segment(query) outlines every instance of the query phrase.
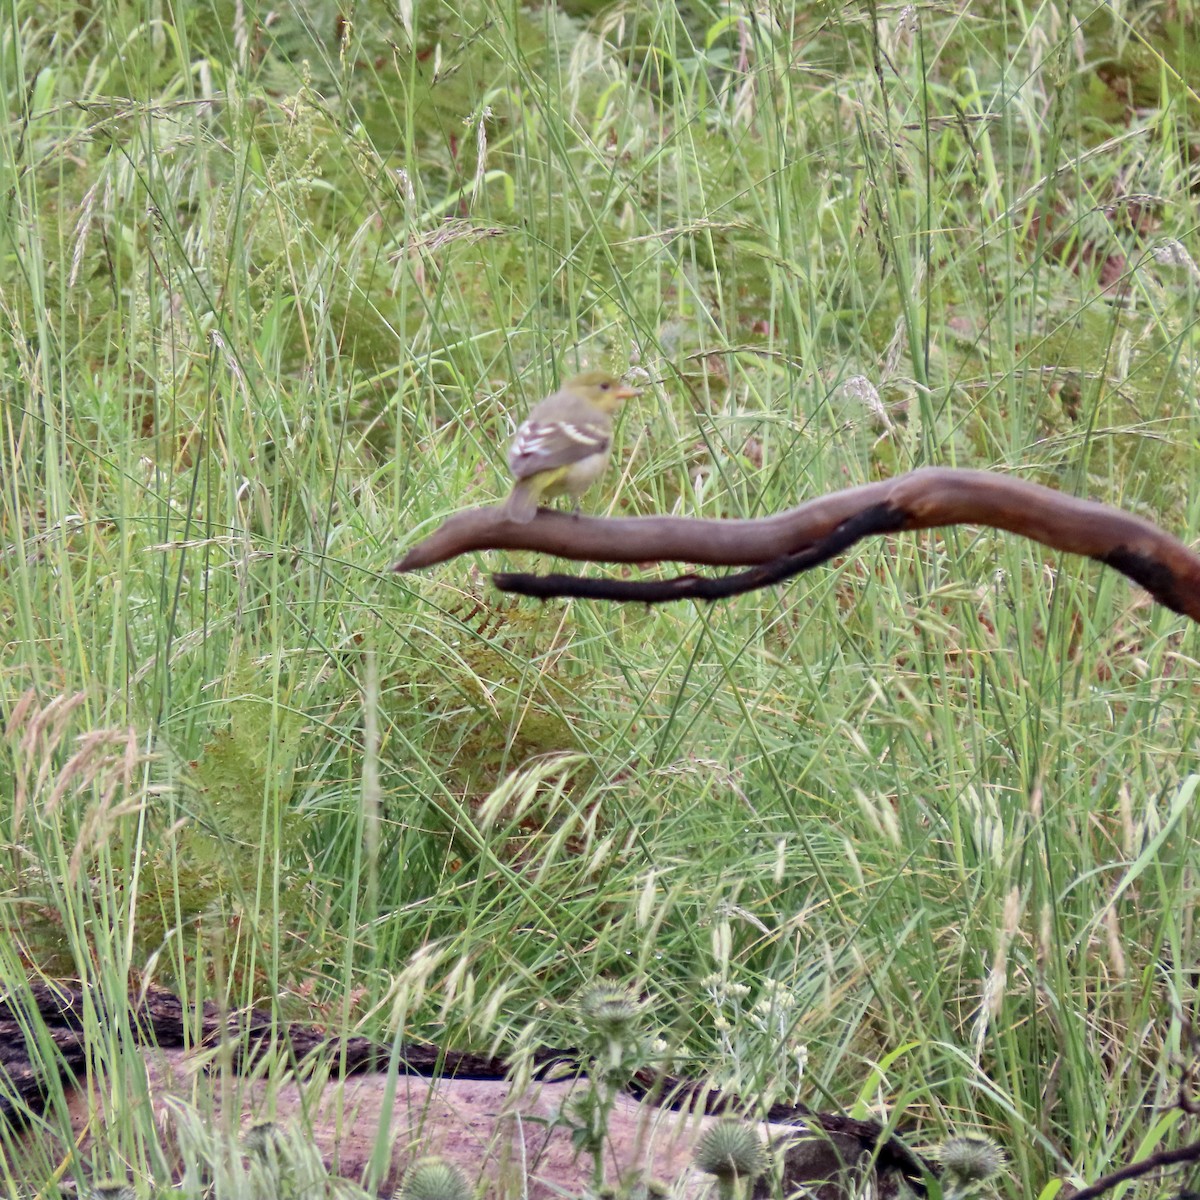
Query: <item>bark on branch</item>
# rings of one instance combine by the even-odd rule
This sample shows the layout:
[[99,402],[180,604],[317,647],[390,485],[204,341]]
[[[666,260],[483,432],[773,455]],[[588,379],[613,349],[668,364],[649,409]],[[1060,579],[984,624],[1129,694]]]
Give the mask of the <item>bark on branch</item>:
[[593,518],[542,510],[528,525],[508,522],[500,506],[480,507],[453,515],[393,566],[399,573],[430,566],[472,551],[494,549],[533,550],[575,560],[632,563],[671,561],[754,568],[739,575],[715,579],[689,575],[659,582],[588,579],[566,576],[496,575],[495,582],[503,589],[541,597],[572,596],[653,602],[684,598],[714,599],[779,581],[835,556],[865,535],[968,524],[997,528],[1029,538],[1056,550],[1087,556],[1114,568],[1138,583],[1167,608],[1200,622],[1200,555],[1147,520],[1100,503],[1079,499],[1043,486],[984,471],[926,467],[888,480],[834,492],[768,518],[735,520],[675,517]]

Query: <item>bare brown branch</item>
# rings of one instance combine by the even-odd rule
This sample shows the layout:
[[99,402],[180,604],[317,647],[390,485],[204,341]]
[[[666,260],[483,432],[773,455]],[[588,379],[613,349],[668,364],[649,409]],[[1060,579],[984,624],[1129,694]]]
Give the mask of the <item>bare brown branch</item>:
[[[780,575],[778,570],[765,570],[762,585],[810,567],[845,548],[847,528],[857,537],[884,529],[917,530],[965,524],[993,527],[1024,536],[1053,549],[1089,557],[1113,567],[1145,587],[1157,601],[1174,611],[1200,622],[1200,557],[1177,539],[1148,521],[1121,510],[991,472],[928,467],[895,478],[826,495],[779,514],[752,520],[715,520],[683,517],[597,518],[542,511],[527,525],[508,522],[500,507],[481,507],[454,515],[406,554],[393,570],[407,571],[433,565],[472,551],[492,549],[533,550],[575,560],[613,562],[680,561],[708,565],[760,567],[793,557],[801,564]],[[559,577],[564,587],[552,594],[645,600],[635,585],[624,581],[580,580],[572,591],[569,578]],[[663,600],[691,594],[714,599],[703,587],[689,594],[686,577],[655,586],[673,589]],[[516,589],[544,595],[547,591],[521,587]]]
[[1161,1150],[1098,1179],[1087,1187],[1068,1193],[1070,1200],[1093,1200],[1125,1182],[1145,1176],[1172,1166],[1200,1161],[1200,1143],[1194,1143],[1177,1148]]

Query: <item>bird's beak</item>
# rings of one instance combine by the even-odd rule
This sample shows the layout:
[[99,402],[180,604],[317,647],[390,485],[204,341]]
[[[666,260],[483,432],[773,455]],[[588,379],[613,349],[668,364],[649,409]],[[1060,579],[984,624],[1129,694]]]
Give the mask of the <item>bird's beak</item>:
[[621,400],[634,398],[642,394],[641,389],[635,388],[625,384],[620,384],[613,394],[615,398]]

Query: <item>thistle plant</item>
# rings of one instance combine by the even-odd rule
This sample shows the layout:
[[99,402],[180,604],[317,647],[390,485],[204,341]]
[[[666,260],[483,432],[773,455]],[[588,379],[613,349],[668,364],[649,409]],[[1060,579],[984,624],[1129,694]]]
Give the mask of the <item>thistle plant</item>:
[[431,1156],[419,1160],[410,1167],[397,1194],[399,1200],[469,1200],[472,1191],[463,1173],[452,1164],[436,1156]]
[[587,1069],[586,1085],[571,1104],[572,1140],[577,1150],[589,1154],[593,1162],[593,1186],[599,1189],[603,1184],[603,1146],[613,1105],[619,1092],[648,1059],[650,1041],[641,1021],[647,1004],[627,986],[601,981],[591,985],[579,995],[578,1016],[584,1031],[581,1044],[586,1055]]
[[992,1140],[981,1135],[962,1135],[946,1139],[936,1153],[942,1169],[940,1182],[943,1196],[950,1200],[986,1194],[986,1186],[1005,1168],[1007,1160],[1003,1150]]
[[285,1144],[285,1131],[278,1123],[268,1119],[254,1121],[240,1135],[240,1142],[247,1154],[264,1160],[272,1158]]
[[[238,1142],[245,1157],[244,1165],[234,1158],[222,1165],[230,1172],[217,1190],[219,1194],[236,1194],[244,1200],[306,1200],[310,1196],[324,1194],[329,1190],[330,1177],[316,1145],[302,1128],[267,1119],[254,1121],[240,1133]],[[219,1154],[219,1142],[213,1142],[209,1159]],[[345,1191],[347,1197],[355,1193]]]
[[726,1119],[713,1124],[700,1138],[693,1153],[693,1161],[698,1169],[716,1179],[718,1193],[722,1200],[732,1200],[766,1170],[767,1160],[765,1150],[756,1130],[744,1120]]
[[105,1180],[92,1184],[87,1190],[86,1195],[89,1200],[135,1200],[135,1189],[126,1182],[114,1180]]
[[639,1020],[646,1006],[643,1000],[626,987],[601,981],[586,989],[579,997],[579,1015],[587,1033],[585,1045],[594,1059],[603,1063],[606,1070],[619,1070],[625,1065],[630,1065],[626,1077],[642,1065],[641,1054],[645,1044]]

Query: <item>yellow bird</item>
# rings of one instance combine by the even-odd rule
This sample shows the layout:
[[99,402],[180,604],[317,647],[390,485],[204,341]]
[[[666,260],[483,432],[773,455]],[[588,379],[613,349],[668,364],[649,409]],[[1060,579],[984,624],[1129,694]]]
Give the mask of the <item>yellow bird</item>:
[[628,386],[604,371],[589,371],[566,381],[560,389],[534,407],[517,431],[508,453],[508,464],[516,482],[504,508],[509,520],[523,524],[532,520],[541,502],[567,493],[578,508],[579,500],[606,468],[611,448],[614,413],[624,400],[641,394],[639,390]]

